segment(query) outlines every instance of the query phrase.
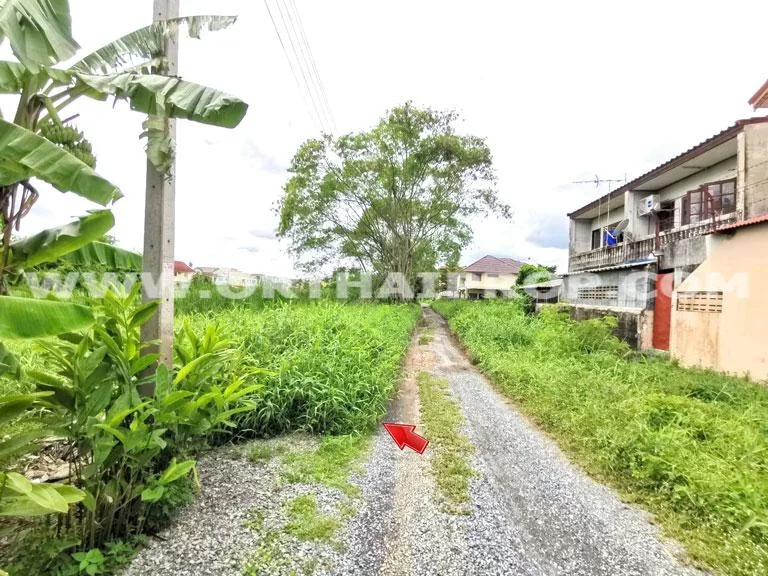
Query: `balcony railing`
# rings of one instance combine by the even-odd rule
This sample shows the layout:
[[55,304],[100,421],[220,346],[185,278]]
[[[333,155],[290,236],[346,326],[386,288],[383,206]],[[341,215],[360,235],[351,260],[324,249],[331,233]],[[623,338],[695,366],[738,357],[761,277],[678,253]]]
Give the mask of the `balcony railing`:
[[[588,270],[618,265],[639,260],[647,259],[657,247],[661,249],[682,240],[700,236],[714,228],[711,220],[700,223],[677,228],[658,234],[658,243],[655,235],[642,238],[635,241],[626,242],[573,255],[569,260],[569,272]],[[736,220],[736,214],[728,214],[717,218],[718,226],[727,224]]]

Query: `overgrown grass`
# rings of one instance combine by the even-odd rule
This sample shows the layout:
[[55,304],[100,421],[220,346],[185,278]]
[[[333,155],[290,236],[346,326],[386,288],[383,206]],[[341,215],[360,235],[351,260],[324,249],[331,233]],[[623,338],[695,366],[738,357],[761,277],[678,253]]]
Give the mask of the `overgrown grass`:
[[[6,347],[18,360],[23,370],[42,370],[44,366],[35,343],[30,341],[15,341],[13,342],[3,342]],[[0,437],[7,435],[11,436],[21,433],[30,431],[45,424],[40,410],[31,410],[16,420],[6,424],[0,432]],[[31,383],[7,376],[0,376],[0,396],[18,394],[25,394],[34,391]]]
[[439,302],[432,306],[447,318],[473,358],[506,395],[514,399],[592,474],[618,488],[629,499],[642,504],[652,511],[667,533],[681,541],[695,561],[726,574],[742,576],[768,573],[768,389],[761,385],[708,371],[685,369],[663,359],[637,356],[610,334],[611,320],[574,322],[550,309],[536,316],[524,316],[514,303]]
[[416,305],[341,304],[326,302],[313,303],[277,304],[259,310],[239,309],[181,317],[196,325],[213,319],[224,327],[232,339],[239,343],[241,351],[241,371],[246,374],[252,366],[264,369],[269,373],[255,377],[266,385],[257,399],[258,409],[241,417],[240,428],[256,435],[266,436],[295,431],[336,434],[344,434],[372,429],[384,414],[389,400],[396,387],[402,359],[419,312]]
[[419,388],[421,408],[421,416],[426,436],[430,438],[431,464],[437,487],[444,501],[444,506],[449,512],[457,514],[469,514],[469,482],[474,473],[469,461],[474,449],[470,441],[461,431],[464,421],[457,403],[453,398],[449,390],[447,381],[435,378],[425,372],[420,372],[417,377]]
[[357,490],[349,480],[350,474],[358,469],[359,462],[370,446],[371,437],[367,435],[348,435],[344,436],[324,436],[315,450],[287,452],[283,457],[284,467],[281,474],[282,479],[289,483],[317,483],[337,489],[349,496],[357,496]]
[[341,523],[338,517],[320,512],[316,496],[310,493],[296,497],[287,503],[286,510],[288,521],[284,530],[299,540],[317,540],[330,541]]

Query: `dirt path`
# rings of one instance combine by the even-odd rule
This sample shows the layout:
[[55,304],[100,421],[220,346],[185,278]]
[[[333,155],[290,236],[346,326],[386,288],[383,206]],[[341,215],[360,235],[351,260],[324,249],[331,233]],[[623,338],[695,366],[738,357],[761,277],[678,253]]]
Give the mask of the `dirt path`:
[[471,481],[472,514],[457,517],[441,511],[434,498],[434,483],[429,470],[429,450],[422,456],[408,450],[400,452],[385,432],[379,433],[362,479],[363,501],[360,512],[349,524],[344,539],[346,551],[329,574],[412,575],[441,574],[660,576],[700,574],[678,561],[679,549],[661,537],[643,512],[621,502],[615,493],[590,479],[567,460],[554,443],[493,390],[490,384],[467,360],[451,336],[444,320],[429,309],[424,309],[424,322],[434,338],[429,344],[415,346],[408,358],[408,375],[388,419],[419,425],[419,399],[414,377],[419,370],[447,380],[466,422],[464,431],[476,448],[472,465],[479,474]]

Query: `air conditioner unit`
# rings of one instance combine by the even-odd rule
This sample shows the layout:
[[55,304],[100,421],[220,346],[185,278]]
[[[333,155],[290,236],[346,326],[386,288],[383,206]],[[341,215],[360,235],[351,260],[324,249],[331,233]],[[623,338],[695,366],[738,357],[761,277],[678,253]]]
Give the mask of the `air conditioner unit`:
[[643,216],[659,212],[661,208],[659,195],[651,195],[643,198],[640,204],[638,214]]

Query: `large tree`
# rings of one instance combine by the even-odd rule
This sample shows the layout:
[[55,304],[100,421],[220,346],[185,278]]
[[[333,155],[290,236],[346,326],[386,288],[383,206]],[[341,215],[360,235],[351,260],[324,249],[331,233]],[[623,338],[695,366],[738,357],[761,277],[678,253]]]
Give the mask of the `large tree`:
[[328,135],[305,142],[296,153],[289,170],[291,175],[279,205],[280,221],[278,235],[290,239],[292,251],[306,269],[312,269],[331,259],[353,259],[365,270],[379,273],[398,272],[410,279],[419,271],[434,270],[438,261],[458,260],[461,249],[471,241],[472,231],[467,219],[473,215],[494,212],[508,218],[510,208],[498,199],[490,151],[483,138],[456,133],[457,113],[420,109],[407,103],[389,111],[372,130],[333,138]]

